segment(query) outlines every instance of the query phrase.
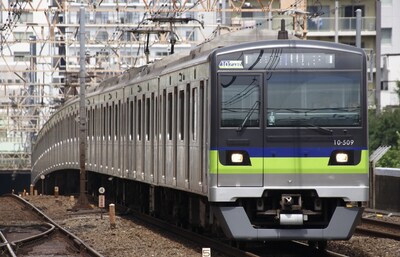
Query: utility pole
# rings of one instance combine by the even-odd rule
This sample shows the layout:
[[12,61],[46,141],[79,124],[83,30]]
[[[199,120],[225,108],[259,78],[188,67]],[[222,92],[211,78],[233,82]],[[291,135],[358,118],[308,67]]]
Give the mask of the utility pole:
[[339,0],[335,0],[335,14],[334,12],[335,18],[335,26],[334,24],[335,30],[335,43],[339,43],[339,32],[338,34],[339,26]]
[[375,98],[376,114],[379,114],[381,110],[381,57],[381,2],[382,1],[378,0],[376,2],[376,29],[375,27],[376,33],[376,54],[375,58],[376,70],[376,77],[375,82],[376,80],[375,89]]
[[356,47],[361,48],[361,38],[362,20],[362,11],[361,9],[357,9],[356,12]]
[[86,171],[85,167],[86,157],[86,113],[85,98],[86,68],[85,29],[85,7],[82,5],[80,8],[80,24],[79,31],[80,53],[80,73],[79,77],[80,83],[80,101],[79,108],[80,106],[79,116],[79,151],[80,181],[80,189],[78,201],[77,208],[87,208],[89,205],[88,200],[86,194]]

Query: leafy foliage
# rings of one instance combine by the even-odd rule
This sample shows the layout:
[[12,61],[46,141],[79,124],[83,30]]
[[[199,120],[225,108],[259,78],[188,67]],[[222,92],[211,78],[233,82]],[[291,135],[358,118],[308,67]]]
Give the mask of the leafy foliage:
[[392,147],[379,161],[377,165],[384,167],[391,167],[400,168],[400,109],[393,111],[385,111],[378,115],[375,114],[374,111],[370,110],[369,117],[369,148],[371,153],[380,146],[386,145]]
[[399,100],[400,98],[400,81],[396,81],[396,84],[397,88],[395,90],[396,94],[397,93]]
[[399,109],[392,112],[390,111],[383,112],[377,116],[374,112],[370,110],[369,115],[369,147],[371,151],[372,151],[383,145],[389,145],[393,147],[398,147],[399,145],[397,131],[400,131],[400,111]]

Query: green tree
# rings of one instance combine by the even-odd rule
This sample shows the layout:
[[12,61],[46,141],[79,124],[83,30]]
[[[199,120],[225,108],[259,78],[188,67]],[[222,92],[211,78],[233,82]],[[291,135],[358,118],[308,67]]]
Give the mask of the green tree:
[[393,147],[378,161],[377,165],[383,167],[389,167],[396,168],[400,168],[400,134],[397,130],[396,132],[397,138],[397,146],[393,148]]
[[396,87],[395,91],[397,94],[400,101],[400,81],[396,81],[396,85],[397,89]]
[[370,109],[369,116],[369,149],[372,151],[383,145],[389,145],[393,148],[397,148],[400,144],[400,142],[398,142],[398,138],[397,131],[400,131],[400,109],[393,111],[384,111],[377,116],[374,111]]
[[387,167],[391,167],[400,168],[400,109],[393,111],[384,111],[377,116],[374,110],[370,110],[369,115],[369,148],[371,153],[380,146],[391,146],[391,148],[381,159],[377,164],[378,166]]

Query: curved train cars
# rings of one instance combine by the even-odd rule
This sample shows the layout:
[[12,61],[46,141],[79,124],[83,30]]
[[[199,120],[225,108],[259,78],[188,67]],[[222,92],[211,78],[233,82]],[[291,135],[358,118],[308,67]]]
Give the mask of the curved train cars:
[[[193,50],[186,56],[171,56],[147,66],[130,70],[120,76],[105,81],[87,94],[87,170],[140,184],[147,193],[143,195],[149,211],[172,216],[204,228],[217,222],[227,236],[239,240],[286,240],[297,239],[320,241],[349,238],[362,212],[361,203],[368,200],[367,96],[366,75],[366,56],[361,49],[345,45],[325,42],[296,40],[260,40],[215,48],[204,45]],[[74,120],[78,114],[78,99],[72,99],[64,104],[43,127],[34,146],[32,180],[36,183],[41,175],[64,169],[78,169],[78,125]]]

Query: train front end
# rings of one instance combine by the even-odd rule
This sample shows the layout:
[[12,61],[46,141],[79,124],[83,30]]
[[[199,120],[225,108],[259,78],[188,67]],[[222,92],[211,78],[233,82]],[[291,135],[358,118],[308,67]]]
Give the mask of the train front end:
[[369,185],[368,168],[366,58],[363,51],[354,47],[331,43],[312,41],[278,40],[244,44],[220,49],[214,52],[211,58],[211,111],[209,199],[220,223],[229,237],[239,240],[337,240],[350,238],[362,214],[362,203],[368,200]]

